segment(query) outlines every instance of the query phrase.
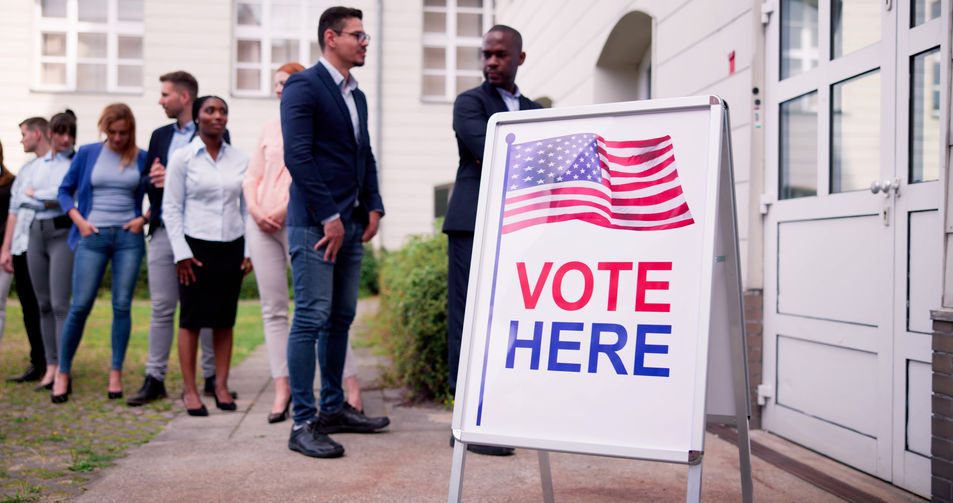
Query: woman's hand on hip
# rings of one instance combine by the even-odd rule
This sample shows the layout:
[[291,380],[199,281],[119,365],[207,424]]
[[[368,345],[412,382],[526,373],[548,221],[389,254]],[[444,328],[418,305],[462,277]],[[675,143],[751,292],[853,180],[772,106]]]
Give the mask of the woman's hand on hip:
[[192,283],[195,283],[196,279],[195,273],[193,269],[193,265],[200,268],[203,264],[198,260],[193,257],[191,257],[176,263],[177,275],[180,283],[187,286]]

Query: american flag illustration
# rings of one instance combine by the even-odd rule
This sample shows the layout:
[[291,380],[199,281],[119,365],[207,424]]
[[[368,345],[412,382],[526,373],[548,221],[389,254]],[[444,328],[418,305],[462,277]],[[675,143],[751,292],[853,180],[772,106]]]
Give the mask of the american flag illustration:
[[578,220],[608,228],[641,231],[672,229],[691,225],[694,221],[683,193],[676,169],[672,142],[669,136],[645,140],[625,141],[611,141],[589,132],[511,145],[509,149],[502,233],[506,234],[541,224]]

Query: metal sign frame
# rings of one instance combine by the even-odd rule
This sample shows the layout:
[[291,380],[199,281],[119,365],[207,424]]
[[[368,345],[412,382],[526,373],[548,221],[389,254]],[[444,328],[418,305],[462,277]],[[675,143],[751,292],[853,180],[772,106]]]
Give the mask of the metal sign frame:
[[[742,297],[730,135],[727,104],[715,95],[552,109],[499,113],[490,118],[487,128],[481,195],[477,216],[456,398],[451,431],[455,439],[448,501],[460,501],[467,443],[517,447],[538,450],[544,501],[553,501],[553,483],[550,475],[548,451],[565,452],[689,464],[687,501],[700,501],[706,421],[735,425],[738,429],[743,501],[752,502],[750,447],[748,435],[749,403]],[[694,402],[692,407],[690,450],[676,450],[588,443],[567,439],[533,439],[516,436],[487,434],[464,422],[470,407],[483,406],[466,401],[468,387],[482,385],[474,380],[473,369],[485,365],[480,348],[472,347],[480,339],[474,332],[478,323],[473,319],[482,286],[479,271],[495,267],[494,256],[501,239],[496,222],[497,215],[489,215],[491,182],[501,161],[496,158],[499,126],[510,124],[528,124],[570,119],[686,111],[708,111],[708,183],[705,198],[704,228],[698,258],[701,262],[700,299],[698,309],[694,385]]]

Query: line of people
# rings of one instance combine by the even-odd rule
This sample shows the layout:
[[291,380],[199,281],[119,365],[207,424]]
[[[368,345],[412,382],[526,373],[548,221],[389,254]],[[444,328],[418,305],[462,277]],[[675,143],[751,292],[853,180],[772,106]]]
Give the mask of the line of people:
[[[4,299],[14,276],[31,350],[28,369],[7,380],[17,382],[39,381],[36,391],[49,390],[52,403],[67,402],[72,390],[71,366],[108,263],[112,264],[112,356],[106,393],[108,399],[122,399],[122,370],[131,331],[132,297],[149,237],[147,266],[151,309],[148,355],[143,385],[126,403],[136,407],[167,396],[165,380],[174,333],[173,324],[176,308],[180,304],[178,348],[184,382],[183,401],[190,416],[208,415],[196,386],[197,349],[201,345],[205,395],[213,397],[219,410],[235,410],[237,394],[227,389],[233,330],[242,278],[255,267],[275,395],[267,420],[271,423],[287,420],[291,401],[287,351],[289,333],[287,269],[290,262],[285,220],[291,177],[285,166],[280,120],[266,124],[251,158],[229,144],[227,102],[218,96],[198,96],[198,81],[184,70],[161,75],[161,105],[173,123],[154,130],[147,152],[136,145],[136,122],[131,108],[118,102],[105,107],[97,123],[104,140],[75,149],[77,116],[69,109],[48,120],[36,116],[20,123],[23,149],[37,155],[14,176],[3,164],[0,145],[0,207],[8,210],[0,222],[5,230],[0,251],[0,296]],[[350,344],[344,373],[349,404],[359,412],[363,407]],[[280,98],[285,80],[305,67],[289,62],[275,73],[275,94]],[[144,198],[149,197],[148,211],[143,212]]]

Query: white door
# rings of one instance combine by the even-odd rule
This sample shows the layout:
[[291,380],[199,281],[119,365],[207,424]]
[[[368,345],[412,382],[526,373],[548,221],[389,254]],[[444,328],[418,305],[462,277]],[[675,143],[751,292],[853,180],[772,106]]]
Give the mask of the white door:
[[782,0],[767,30],[767,191],[776,197],[765,218],[765,256],[764,383],[774,388],[763,414],[763,427],[838,460],[919,493],[929,494],[930,370],[930,309],[940,306],[941,236],[939,167],[942,153],[940,137],[942,113],[940,108],[941,50],[942,34],[949,17],[949,0]]

